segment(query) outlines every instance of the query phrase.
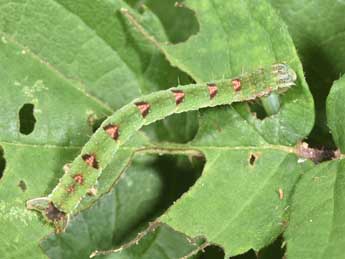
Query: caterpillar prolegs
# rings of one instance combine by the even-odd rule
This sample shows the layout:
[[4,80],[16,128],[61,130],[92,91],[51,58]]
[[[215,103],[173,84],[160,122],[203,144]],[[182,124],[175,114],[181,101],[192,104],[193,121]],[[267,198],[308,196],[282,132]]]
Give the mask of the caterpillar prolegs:
[[69,216],[89,190],[94,186],[103,169],[108,165],[119,147],[127,141],[135,131],[139,130],[142,126],[147,125],[173,114],[209,107],[251,100],[267,95],[273,92],[280,93],[286,91],[289,87],[293,86],[296,79],[296,73],[286,64],[273,64],[239,76],[231,79],[224,79],[213,82],[187,85],[156,92],[137,98],[117,111],[106,119],[82,149],[80,154],[72,163],[69,170],[62,176],[57,185],[47,197],[38,198],[27,201],[27,207],[41,212],[46,220],[54,224],[57,232],[63,231],[67,225]]

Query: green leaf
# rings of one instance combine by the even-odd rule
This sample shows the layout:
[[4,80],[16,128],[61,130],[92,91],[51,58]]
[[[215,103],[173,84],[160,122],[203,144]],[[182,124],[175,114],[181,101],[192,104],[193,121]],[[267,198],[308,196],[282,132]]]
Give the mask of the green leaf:
[[[132,162],[125,175],[120,178],[114,190],[104,196],[92,207],[73,218],[66,232],[59,235],[52,235],[42,242],[42,246],[50,258],[88,258],[90,254],[96,250],[104,250],[121,245],[129,241],[138,230],[142,229],[143,222],[151,219],[157,208],[164,208],[171,195],[173,200],[180,193],[172,190],[178,190],[175,183],[176,179],[187,178],[193,179],[192,171],[183,171],[183,167],[174,167],[175,160],[164,157],[159,159],[153,156],[138,156]],[[176,258],[184,255],[195,249],[195,245],[189,243],[184,235],[175,232],[167,227],[163,226],[140,241],[140,245],[120,253],[113,258],[165,258]],[[151,257],[154,254],[162,256]],[[166,174],[169,169],[169,175]],[[181,191],[185,191],[185,187]]]
[[[278,113],[261,120],[252,115],[247,104],[205,110],[201,113],[199,130],[194,140],[186,145],[153,143],[144,134],[137,134],[116,156],[112,166],[106,169],[98,184],[99,196],[86,198],[79,209],[88,208],[100,195],[109,190],[116,179],[125,172],[134,152],[180,153],[196,155],[202,152],[206,159],[204,172],[196,184],[158,219],[183,233],[162,230],[148,235],[137,245],[112,256],[130,256],[135,257],[168,254],[168,258],[183,256],[193,248],[185,239],[184,233],[195,239],[202,236],[209,242],[224,247],[226,256],[239,254],[251,249],[259,250],[273,242],[285,228],[289,213],[290,198],[303,169],[295,154],[295,149],[290,147],[307,135],[313,124],[313,103],[305,82],[301,65],[285,25],[265,1],[234,1],[207,0],[186,2],[193,11],[185,10],[185,14],[195,13],[200,31],[181,44],[159,45],[169,61],[198,82],[233,76],[260,66],[285,61],[292,65],[298,75],[298,84],[280,97],[282,105]],[[132,28],[118,10],[128,6],[121,1],[96,1],[88,3],[84,1],[50,0],[44,2],[17,0],[0,4],[0,67],[0,87],[2,91],[0,117],[0,143],[7,164],[0,185],[0,223],[5,227],[0,230],[1,254],[8,258],[26,257],[45,258],[37,243],[52,230],[37,215],[26,210],[25,203],[27,199],[47,194],[53,189],[62,173],[61,168],[76,155],[100,120],[138,95],[176,84],[180,71],[172,68],[149,42]],[[78,214],[66,232],[60,236],[52,236],[42,244],[52,257],[67,256],[84,258],[94,249],[109,249],[131,239],[144,223],[161,213],[167,207],[153,208],[156,199],[166,199],[167,204],[178,197],[155,192],[153,179],[139,175],[140,187],[131,193],[129,188],[121,189],[121,181],[117,181],[114,191],[102,199],[93,207]],[[146,130],[157,140],[168,139],[186,143],[195,133],[195,121],[190,127],[183,117],[176,119],[176,124],[165,128],[182,130],[179,134],[151,129]],[[146,10],[140,18],[160,42],[167,41],[162,26],[150,11]],[[18,122],[19,110],[25,103],[34,105],[33,114]],[[122,202],[119,225],[106,224],[115,219],[108,215]],[[151,171],[152,165],[144,161],[135,172]],[[169,35],[174,43],[187,39],[188,32],[179,38],[174,32]],[[26,133],[34,123],[34,131],[26,135],[21,134],[21,123]],[[153,197],[146,205],[137,209],[134,205]],[[176,249],[169,249],[169,242],[179,243]],[[157,189],[165,184],[157,182]],[[142,190],[148,190],[147,196],[142,194]],[[134,199],[130,202],[123,202],[130,197]],[[165,26],[173,30],[166,21]],[[115,199],[122,196],[121,202]]]
[[[345,228],[344,219],[345,213],[344,170],[345,164],[343,160],[339,160],[323,163],[306,172],[298,183],[292,200],[290,221],[286,232],[284,236],[287,242],[287,254],[288,258],[324,258],[337,259],[343,258],[343,248],[345,244]],[[335,82],[327,99],[327,110],[328,124],[331,129],[335,142],[342,151],[344,150],[344,142],[342,136],[344,125],[343,115],[339,111],[344,110],[344,104],[343,99],[345,91],[344,79]]]
[[6,160],[6,169],[0,183],[0,221],[1,225],[0,232],[0,252],[4,258],[45,258],[41,250],[38,245],[39,241],[43,236],[51,231],[51,227],[43,224],[37,215],[27,210],[25,206],[25,201],[30,198],[40,196],[53,188],[59,176],[56,172],[58,168],[76,155],[79,149],[59,147],[56,146],[13,143],[5,144],[1,141],[1,145],[4,151],[4,156]]
[[[110,253],[106,255],[98,255],[93,258],[122,259],[143,259],[162,258],[171,259],[180,258],[188,254],[194,250],[197,246],[187,242],[185,236],[180,233],[176,232],[169,228],[163,225],[157,229],[153,232],[148,234],[136,245],[134,245],[125,250],[114,253]],[[196,258],[191,256],[190,259]]]
[[344,160],[324,163],[305,173],[296,188],[291,207],[291,214],[285,238],[287,242],[287,256],[292,259],[297,258],[315,259],[322,258],[338,259],[343,258],[343,250],[345,243],[345,227],[344,223],[345,201],[344,182],[345,178],[344,173]]
[[[1,104],[0,111],[0,147],[6,164],[0,185],[0,198],[1,208],[0,253],[7,258],[15,258],[22,257],[41,258],[45,257],[39,247],[39,240],[53,230],[50,226],[42,224],[42,218],[26,209],[25,203],[28,199],[48,194],[56,184],[63,173],[62,167],[77,155],[81,147],[93,132],[95,123],[143,92],[155,90],[165,82],[167,88],[170,83],[177,82],[179,71],[170,67],[162,55],[148,44],[137,46],[138,39],[131,36],[118,9],[126,5],[120,1],[105,1],[86,4],[85,1],[50,1],[32,1],[28,4],[24,1],[2,1],[0,6],[0,76]],[[108,191],[114,181],[127,165],[134,149],[129,146],[118,153],[117,158],[121,163],[115,162],[115,167],[107,169],[101,180],[98,195]],[[19,120],[22,109],[25,115],[30,115],[35,121],[33,131],[26,135],[21,133],[21,129],[27,127],[29,120],[25,116]],[[133,146],[140,147],[145,140],[140,134],[134,141]],[[96,197],[85,200],[81,208],[89,207]],[[147,18],[160,29],[159,24],[152,16]],[[28,105],[32,107],[32,111],[24,111]]]
[[[257,129],[266,140],[271,143],[292,145],[309,133],[314,119],[313,110],[313,103],[305,81],[303,72],[294,47],[285,25],[265,1],[234,1],[208,0],[201,3],[201,1],[186,1],[187,6],[193,9],[200,24],[200,32],[185,42],[173,45],[161,45],[171,63],[190,74],[196,82],[209,81],[219,78],[235,76],[244,71],[251,70],[264,64],[277,63],[284,61],[290,64],[298,74],[298,86],[287,92],[282,98],[283,106],[278,114],[262,121],[257,119],[247,112],[249,108],[242,105],[238,111],[251,126]],[[214,115],[209,116],[216,116],[216,109]]]
[[155,13],[162,23],[170,42],[175,43],[186,41],[191,35],[198,33],[199,29],[199,25],[195,16],[192,10],[184,7],[182,1],[168,0],[163,1],[149,0],[144,1],[136,0],[127,0],[132,6],[137,8],[140,10],[143,5],[147,6],[151,10]]
[[333,146],[331,137],[326,121],[326,98],[333,81],[338,79],[340,74],[345,73],[345,58],[344,45],[345,35],[343,32],[345,28],[345,23],[343,17],[345,10],[345,4],[343,1],[323,0],[306,1],[294,0],[271,0],[272,5],[279,10],[282,17],[287,24],[299,54],[303,61],[306,77],[314,97],[316,109],[316,122],[309,139],[319,146]]
[[345,138],[344,140],[345,133],[345,129],[344,124],[345,120],[345,116],[343,112],[344,108],[344,103],[343,101],[345,97],[345,77],[343,76],[342,78],[334,83],[332,87],[329,95],[327,99],[327,119],[328,125],[331,130],[332,135],[335,143],[343,154],[345,151]]
[[[308,134],[311,129],[314,120],[313,107],[313,102],[310,94],[294,47],[285,25],[265,1],[221,1],[198,1],[188,0],[184,4],[193,10],[199,23],[200,32],[184,42],[175,41],[179,44],[170,44],[158,43],[170,62],[188,73],[196,82],[211,81],[219,78],[235,76],[245,71],[249,71],[264,64],[287,61],[298,73],[298,86],[281,97],[282,106],[279,113],[264,120],[258,119],[250,113],[248,105],[239,105],[236,110],[249,125],[255,128],[268,142],[277,144],[292,145]],[[165,20],[173,8],[169,1],[164,3],[165,10],[164,14]],[[150,34],[155,35],[155,31],[143,21],[140,22]],[[155,1],[147,1],[147,4],[157,11]],[[187,18],[187,23],[195,24],[191,20]],[[185,31],[184,26],[180,30]]]
[[[202,150],[206,157],[207,162],[202,175],[190,191],[182,196],[159,220],[192,237],[202,236],[206,237],[208,242],[217,244],[224,248],[226,256],[241,254],[252,248],[258,250],[270,244],[281,234],[285,227],[286,217],[289,206],[289,200],[295,184],[300,176],[301,168],[297,162],[297,158],[288,147],[268,144],[254,129],[239,124],[235,125],[224,121],[224,117],[237,121],[232,115],[231,108],[224,108],[218,110],[218,119],[204,121],[200,128],[205,129],[192,144],[196,148]],[[235,136],[230,132],[237,128],[241,128],[243,137]],[[280,200],[279,193],[280,189],[284,194],[284,198]],[[214,129],[218,133],[210,134],[210,129]],[[213,112],[210,108],[206,113]]]
[[[279,114],[260,122],[248,112],[248,107],[242,105],[237,107],[237,112],[231,108],[209,110],[202,116],[198,134],[191,145],[203,151],[207,161],[202,177],[195,186],[171,207],[160,219],[174,228],[192,237],[205,236],[210,243],[214,243],[224,247],[227,256],[242,253],[252,248],[257,250],[269,244],[280,234],[284,226],[284,216],[286,203],[280,201],[277,192],[282,189],[288,198],[299,176],[298,172],[297,159],[289,153],[293,151],[286,147],[271,144],[292,144],[307,134],[313,121],[312,104],[292,42],[285,27],[269,6],[263,2],[258,6],[250,1],[229,1],[221,4],[216,1],[188,1],[189,6],[195,11],[200,24],[200,32],[185,42],[174,45],[160,45],[170,62],[187,72],[197,81],[211,81],[215,78],[227,77],[259,65],[263,62],[272,63],[284,58],[295,66],[299,76],[299,85],[283,97],[284,105]],[[258,165],[252,166],[250,161],[258,159]],[[270,215],[260,215],[261,210]],[[286,174],[288,179],[282,180]],[[261,209],[253,210],[254,206]]]

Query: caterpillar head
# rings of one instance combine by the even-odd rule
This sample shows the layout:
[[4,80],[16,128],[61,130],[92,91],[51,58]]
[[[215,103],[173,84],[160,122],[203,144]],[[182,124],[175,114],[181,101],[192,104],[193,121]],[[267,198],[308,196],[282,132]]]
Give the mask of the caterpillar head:
[[289,87],[295,85],[295,81],[297,80],[297,75],[293,69],[288,65],[283,63],[279,64],[276,64],[272,66],[272,71],[274,75],[277,79],[278,85],[279,83],[279,88],[283,88],[284,89]]
[[46,220],[54,225],[56,233],[59,233],[64,231],[67,225],[69,220],[69,215],[61,211],[52,203],[48,197],[39,197],[41,198],[37,198],[29,200],[28,200],[26,204],[27,208],[31,210],[35,210],[41,212],[43,216]]

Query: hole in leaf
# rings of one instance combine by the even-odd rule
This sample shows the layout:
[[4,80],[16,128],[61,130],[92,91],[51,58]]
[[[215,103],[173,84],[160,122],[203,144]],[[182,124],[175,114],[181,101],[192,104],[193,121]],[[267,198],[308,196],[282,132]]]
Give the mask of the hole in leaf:
[[258,157],[256,154],[252,153],[251,152],[249,159],[249,163],[251,166],[255,166],[254,165]]
[[36,120],[34,116],[34,105],[30,103],[27,103],[23,105],[19,111],[19,117],[20,129],[20,133],[25,134],[23,135],[28,135],[33,132],[35,126]]
[[258,258],[283,258],[284,255],[286,250],[285,242],[283,237],[281,236],[279,236],[275,241],[266,247],[265,247],[258,252]]
[[206,247],[204,250],[199,252],[199,257],[197,258],[204,259],[221,259],[225,258],[225,254],[223,249],[221,247],[214,245],[213,245]]
[[249,106],[250,110],[253,115],[258,119],[263,120],[268,117],[268,115],[262,105],[260,100],[256,100],[256,101],[247,103],[249,104]]
[[22,180],[20,180],[18,184],[19,188],[24,192],[25,192],[27,188],[26,183]]
[[1,146],[0,147],[0,180],[2,176],[6,166],[6,161],[4,156],[4,152]]

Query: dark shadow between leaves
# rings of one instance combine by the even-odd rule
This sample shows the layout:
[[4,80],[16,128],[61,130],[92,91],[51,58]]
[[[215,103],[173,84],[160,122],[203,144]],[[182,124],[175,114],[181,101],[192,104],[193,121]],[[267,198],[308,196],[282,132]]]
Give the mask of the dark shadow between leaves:
[[257,119],[262,120],[263,120],[268,117],[268,115],[262,105],[260,101],[259,100],[257,101],[248,102],[248,105],[250,109],[250,111]]
[[299,52],[304,55],[302,58],[305,70],[306,80],[307,81],[314,99],[315,107],[315,124],[308,138],[310,143],[315,146],[322,146],[326,148],[336,148],[326,123],[326,100],[334,80],[339,79],[339,75],[345,71],[341,71],[336,67],[334,63],[321,47],[315,45],[313,46],[308,45],[307,48],[300,49]]
[[284,245],[284,240],[282,236],[279,236],[273,243],[262,249],[258,252],[257,257],[259,259],[278,259],[283,258],[286,249]]
[[223,259],[225,256],[224,250],[220,247],[215,245],[210,245],[203,250],[205,251],[200,251],[197,255],[198,258],[201,259]]

